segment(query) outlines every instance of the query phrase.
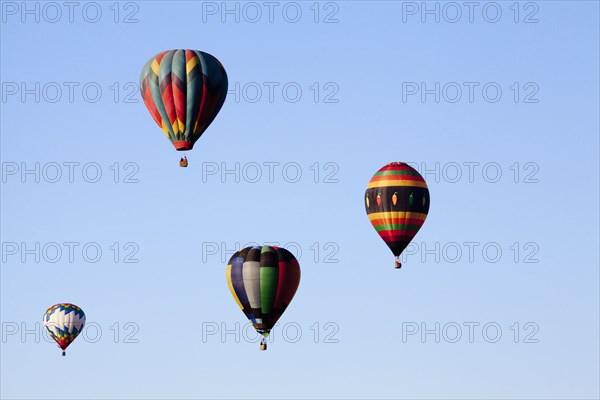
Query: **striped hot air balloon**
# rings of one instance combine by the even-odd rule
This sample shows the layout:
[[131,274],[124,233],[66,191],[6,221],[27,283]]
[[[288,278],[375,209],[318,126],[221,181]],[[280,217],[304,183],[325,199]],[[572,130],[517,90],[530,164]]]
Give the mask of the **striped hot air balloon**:
[[49,333],[63,351],[61,355],[65,356],[65,351],[70,344],[79,334],[82,330],[84,326],[86,318],[84,313],[81,308],[73,304],[67,303],[60,303],[49,308],[44,315],[44,324]]
[[191,150],[196,142],[216,117],[225,100],[228,86],[228,79],[224,68],[217,58],[207,53],[196,50],[169,50],[158,54],[147,62],[142,70],[140,78],[140,91],[145,104],[154,119],[178,151]]
[[266,338],[275,324],[289,305],[299,285],[301,274],[299,264],[291,252],[281,247],[261,246],[245,248],[235,253],[230,259],[226,269],[227,282],[234,299],[258,332],[264,336],[261,342],[261,349],[266,350]]
[[365,195],[365,205],[367,214],[371,223],[378,233],[388,246],[396,258],[396,268],[400,268],[400,255],[415,236],[425,221],[429,210],[429,192],[426,182],[418,172],[407,164],[400,162],[392,162],[380,169],[369,182]]

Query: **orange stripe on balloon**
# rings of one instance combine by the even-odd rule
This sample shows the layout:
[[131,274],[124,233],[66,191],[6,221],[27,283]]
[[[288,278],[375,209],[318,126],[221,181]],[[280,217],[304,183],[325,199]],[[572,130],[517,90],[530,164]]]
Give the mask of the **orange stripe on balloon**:
[[427,214],[415,212],[391,211],[385,212],[378,212],[367,214],[370,221],[381,219],[385,219],[386,220],[396,218],[401,218],[418,219],[423,221],[427,218]]
[[425,182],[414,181],[410,180],[387,180],[385,181],[370,181],[367,188],[375,188],[395,186],[411,187],[415,187],[428,188]]

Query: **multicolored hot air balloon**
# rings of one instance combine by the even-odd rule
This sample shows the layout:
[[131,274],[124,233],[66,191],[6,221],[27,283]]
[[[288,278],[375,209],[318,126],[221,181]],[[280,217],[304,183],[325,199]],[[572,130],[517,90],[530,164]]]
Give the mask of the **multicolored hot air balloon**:
[[62,355],[66,355],[65,351],[70,344],[79,334],[82,330],[84,326],[86,318],[82,309],[75,305],[67,303],[60,303],[49,308],[44,315],[44,324],[51,336],[57,343],[59,347],[63,350]]
[[[227,94],[228,80],[224,67],[213,55],[197,50],[169,50],[158,54],[147,62],[142,70],[140,78],[140,89],[143,100],[151,115],[173,144],[176,150],[180,151],[191,150],[194,144],[213,121],[223,105]],[[187,166],[187,159],[184,166]]]
[[291,252],[281,247],[261,246],[245,248],[235,253],[230,259],[226,269],[227,282],[234,299],[258,332],[264,336],[260,345],[261,350],[266,350],[266,340],[271,330],[288,306],[295,294],[299,285],[301,273],[298,262]]
[[366,212],[372,225],[396,257],[395,268],[401,268],[400,255],[416,235],[426,219],[429,210],[430,202],[429,191],[426,183],[422,176],[414,169],[405,163],[399,162],[392,162],[380,169],[369,182],[365,195]]

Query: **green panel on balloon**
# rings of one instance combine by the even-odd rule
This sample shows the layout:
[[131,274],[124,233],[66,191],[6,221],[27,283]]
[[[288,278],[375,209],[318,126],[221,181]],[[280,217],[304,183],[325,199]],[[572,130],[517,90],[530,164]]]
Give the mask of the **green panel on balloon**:
[[261,307],[262,313],[268,313],[272,312],[272,310],[276,294],[278,283],[278,268],[268,267],[260,267],[260,283],[261,303]]

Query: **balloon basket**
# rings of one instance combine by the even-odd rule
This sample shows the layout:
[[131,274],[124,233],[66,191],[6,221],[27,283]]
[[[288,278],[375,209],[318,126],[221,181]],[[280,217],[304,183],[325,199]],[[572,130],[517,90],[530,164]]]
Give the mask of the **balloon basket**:
[[65,355],[66,357],[66,353],[64,350],[62,353],[63,358]]

